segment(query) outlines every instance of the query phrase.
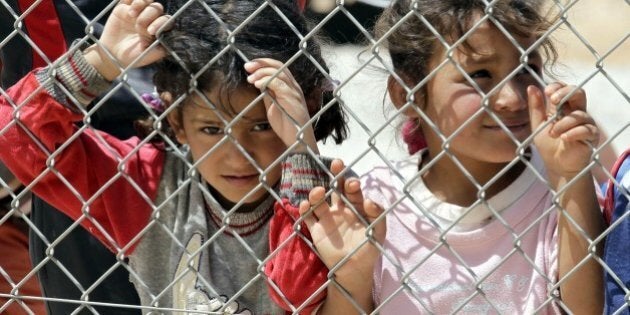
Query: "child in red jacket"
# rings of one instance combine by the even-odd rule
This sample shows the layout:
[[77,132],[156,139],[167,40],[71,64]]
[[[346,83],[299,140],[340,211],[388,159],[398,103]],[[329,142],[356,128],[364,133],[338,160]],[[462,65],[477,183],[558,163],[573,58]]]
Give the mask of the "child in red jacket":
[[[330,87],[318,46],[295,33],[308,34],[306,24],[294,2],[276,2],[244,0],[195,2],[173,11],[174,19],[164,15],[161,4],[140,0],[123,0],[114,8],[99,42],[81,51],[76,47],[50,67],[34,71],[10,89],[0,103],[0,145],[12,148],[0,153],[0,157],[24,183],[34,183],[33,191],[82,225],[117,255],[128,257],[133,282],[146,313],[156,307],[180,310],[229,311],[233,313],[276,313],[281,312],[269,299],[261,269],[269,252],[267,233],[273,209],[294,208],[303,195],[327,177],[324,171],[304,175],[303,169],[327,169],[318,156],[317,141],[332,136],[337,142],[345,139],[345,122],[339,106],[325,98]],[[154,107],[146,138],[122,141],[86,126],[78,128],[72,123],[84,119],[88,113],[84,106],[111,86],[111,82],[128,68],[146,65],[159,60],[155,81],[159,98],[152,100]],[[170,28],[155,42],[156,33]],[[123,82],[113,89],[125,88]]]

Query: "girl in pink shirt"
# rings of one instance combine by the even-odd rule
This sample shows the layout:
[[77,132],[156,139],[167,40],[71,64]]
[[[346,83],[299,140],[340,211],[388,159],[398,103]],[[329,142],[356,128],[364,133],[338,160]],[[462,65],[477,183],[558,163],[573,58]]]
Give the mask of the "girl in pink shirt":
[[[309,251],[284,251],[294,263],[287,278],[304,279],[306,274],[328,273],[331,282],[323,285],[328,296],[319,309],[320,313],[378,312],[384,314],[462,313],[466,314],[523,313],[558,313],[561,309],[568,312],[594,314],[602,312],[602,270],[595,259],[602,248],[591,243],[603,229],[602,218],[589,169],[592,154],[599,137],[598,127],[586,112],[586,97],[583,89],[560,82],[545,84],[541,75],[544,65],[555,60],[555,50],[545,32],[552,25],[539,12],[538,1],[498,1],[489,6],[483,1],[421,1],[397,0],[379,19],[377,33],[388,48],[394,68],[388,82],[388,92],[396,109],[407,117],[403,132],[411,154],[408,159],[379,166],[359,179],[339,180],[345,199],[333,195],[332,203],[323,202],[325,188],[315,188],[299,209],[313,237],[313,244],[328,269],[320,270],[299,265],[306,258],[294,256]],[[340,174],[343,167],[339,161],[332,166],[333,173]],[[367,220],[358,219],[355,213],[365,216]]]

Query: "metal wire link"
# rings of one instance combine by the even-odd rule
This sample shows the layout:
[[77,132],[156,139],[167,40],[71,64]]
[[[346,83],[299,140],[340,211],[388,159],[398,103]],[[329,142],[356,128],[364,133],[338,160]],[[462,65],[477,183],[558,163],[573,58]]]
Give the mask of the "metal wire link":
[[[45,258],[33,266],[27,261],[18,262],[24,273],[17,275],[10,268],[16,264],[12,257],[0,257],[0,312],[35,313],[31,305],[43,302],[73,304],[73,314],[101,314],[110,307],[154,314],[237,314],[238,299],[249,290],[268,286],[282,296],[282,290],[265,275],[265,267],[294,239],[300,239],[315,253],[316,246],[302,228],[317,206],[295,221],[293,236],[265,257],[245,236],[234,231],[239,215],[261,191],[282,203],[278,185],[270,180],[296,147],[307,145],[306,132],[320,122],[324,112],[337,105],[342,106],[347,114],[352,135],[341,147],[330,144],[320,146],[321,154],[344,159],[347,169],[362,174],[377,164],[389,168],[404,193],[384,209],[383,214],[371,222],[364,218],[361,210],[342,194],[339,201],[351,210],[366,228],[366,239],[330,270],[327,281],[303,304],[291,306],[295,315],[304,310],[323,292],[334,286],[359,310],[359,304],[333,275],[365,246],[373,245],[381,252],[382,260],[394,265],[403,280],[397,290],[387,296],[382,296],[373,313],[377,313],[400,294],[408,294],[430,314],[434,309],[423,295],[426,289],[411,276],[437,253],[446,253],[460,264],[472,288],[452,305],[451,313],[470,312],[472,306],[482,304],[484,313],[502,313],[502,305],[493,296],[494,272],[511,260],[520,260],[546,280],[550,293],[536,311],[542,311],[551,305],[568,313],[574,312],[559,297],[560,286],[574,277],[580,277],[579,268],[594,259],[628,295],[627,280],[619,277],[595,251],[623,220],[630,220],[628,212],[596,238],[590,237],[560,203],[560,196],[582,178],[598,172],[613,185],[620,186],[608,169],[612,166],[605,158],[606,151],[630,148],[630,103],[627,64],[619,66],[619,55],[627,55],[630,32],[625,21],[607,24],[603,32],[620,35],[604,46],[585,29],[584,21],[572,18],[590,0],[550,1],[546,4],[560,17],[531,47],[525,47],[492,13],[499,0],[484,1],[486,8],[481,17],[457,41],[440,32],[417,9],[418,1],[413,1],[408,13],[379,39],[351,10],[354,2],[334,1],[330,11],[312,25],[310,33],[302,34],[273,1],[266,1],[234,29],[207,1],[189,0],[171,18],[176,19],[187,7],[200,4],[226,35],[222,48],[203,68],[190,71],[186,94],[175,96],[170,105],[161,112],[144,100],[142,94],[155,91],[134,89],[132,66],[121,66],[111,52],[106,52],[122,73],[109,89],[89,107],[75,109],[82,121],[65,139],[51,150],[21,119],[20,111],[29,105],[29,101],[18,102],[9,96],[8,85],[0,90],[0,94],[13,109],[11,123],[0,128],[0,138],[16,127],[33,139],[33,147],[46,155],[45,166],[34,179],[18,190],[4,173],[0,179],[1,204],[0,223],[0,254],[9,238],[4,233],[19,219],[32,237],[43,243]],[[544,123],[521,141],[501,119],[492,104],[499,93],[525,72],[541,87],[555,81],[554,76],[544,76],[529,64],[531,56],[544,40],[558,35],[569,39],[586,57],[572,83],[577,87],[559,101],[553,117],[560,118],[566,102],[583,88],[587,91],[596,118],[608,137],[592,148],[591,162],[576,178],[555,189],[547,176],[536,167],[530,148],[536,138],[553,120]],[[215,103],[201,84],[207,70],[217,66],[226,54],[233,53],[245,64],[254,58],[239,47],[236,40],[244,28],[264,10],[271,10],[277,14],[277,20],[288,25],[300,43],[295,52],[268,81],[278,78],[290,67],[305,58],[330,82],[340,81],[332,89],[332,97],[303,125],[291,116],[267,86],[239,112],[226,112],[224,104]],[[196,190],[207,204],[218,193],[202,179],[200,174],[207,161],[226,147],[233,147],[257,174],[259,183],[240,200],[215,213],[206,213],[207,223],[217,225],[195,244],[183,243],[169,221],[168,206],[182,201],[182,191]],[[160,292],[150,291],[151,305],[134,305],[100,301],[94,292],[118,271],[125,271],[134,285],[151,290],[151,279],[132,265],[129,256],[144,237],[153,237],[158,232],[171,247],[163,250],[182,252],[182,258],[173,279]],[[523,242],[556,214],[574,227],[588,243],[591,254],[561,278],[555,280],[523,249]],[[491,88],[481,86],[459,62],[455,54],[465,48],[468,40],[486,23],[493,25],[519,53],[519,64]],[[515,157],[486,182],[478,182],[453,143],[481,117],[487,117],[507,136],[517,149]],[[455,220],[444,224],[414,191],[425,175],[442,159],[448,159],[477,190],[477,199]],[[482,106],[449,135],[419,104],[427,85],[447,69],[453,69],[480,97]],[[419,21],[432,32],[445,57],[417,83],[394,71],[385,43],[394,31],[410,20]],[[536,183],[546,187],[552,203],[541,215],[523,229],[516,229],[492,202],[493,188],[513,166],[522,165]],[[374,238],[375,228],[403,204],[419,217],[426,217],[431,229],[438,231],[439,242],[426,250],[429,254],[409,265],[403,265]],[[453,244],[451,236],[477,208],[486,208],[492,221],[499,222],[513,246],[508,253],[495,259],[496,269],[480,274]],[[237,134],[239,126],[268,99],[288,117],[297,135],[297,141],[266,165],[248,148],[247,140]],[[153,130],[130,151],[122,154],[108,143],[109,135],[101,134],[93,125],[98,114],[120,91],[139,104],[144,116],[150,117]],[[80,207],[81,213],[62,234],[50,236],[31,219],[23,204],[35,187],[45,185],[53,177]],[[120,244],[108,223],[90,210],[102,206],[102,197],[121,183],[130,187],[151,209],[148,223],[125,244]],[[115,262],[92,282],[85,285],[55,252],[68,236],[86,226],[115,255]],[[165,131],[172,117],[193,97],[217,117],[224,135],[194,161],[190,159],[192,147]],[[234,288],[235,296],[225,297],[199,267],[205,251],[228,237],[241,250],[242,260],[252,262],[255,275],[241,287]],[[132,164],[140,153],[140,147],[160,143],[161,149],[171,152],[185,173],[184,180],[158,202],[133,175]],[[87,134],[93,135],[100,147],[111,155],[117,168],[115,174],[104,179],[93,195],[86,195],[63,165],[65,156]],[[11,1],[0,0],[0,18],[11,20],[12,30],[0,33],[0,52],[13,48],[16,41],[23,41],[31,51],[26,53],[54,69],[59,64],[38,41],[42,37],[27,29],[33,22],[28,18],[45,4],[45,0],[20,2],[19,11]],[[400,172],[394,160],[408,156],[399,139],[399,125],[411,112],[442,141],[441,150],[430,161],[419,166],[411,178]],[[307,48],[311,40],[323,36],[334,17],[347,19],[364,41],[352,46],[325,44],[322,49],[330,73]],[[78,299],[68,299],[25,293],[24,288],[48,267],[55,266],[76,289]],[[104,47],[99,39],[101,23],[118,2],[112,1],[90,19],[73,1],[65,0],[65,5],[77,15],[84,30],[77,43],[92,43]],[[191,280],[216,297],[203,304],[200,297],[188,295],[187,305],[205,305],[185,310],[180,304],[165,308],[162,302]],[[403,87],[405,103],[396,109],[387,102],[385,79],[389,78]],[[344,190],[336,184],[345,175],[324,171],[331,180],[326,192],[326,200]],[[630,2],[621,0],[589,2],[588,6],[610,5],[626,13],[630,10]],[[80,103],[60,81],[54,70],[50,76],[68,103]],[[166,46],[167,54],[177,63],[185,65],[184,58]],[[306,154],[319,162],[320,154],[309,148]],[[79,46],[74,46],[62,55],[68,58]],[[627,313],[628,305],[614,313]],[[22,61],[0,59],[5,64]],[[523,279],[510,278],[515,284]],[[320,161],[318,167],[327,169]]]

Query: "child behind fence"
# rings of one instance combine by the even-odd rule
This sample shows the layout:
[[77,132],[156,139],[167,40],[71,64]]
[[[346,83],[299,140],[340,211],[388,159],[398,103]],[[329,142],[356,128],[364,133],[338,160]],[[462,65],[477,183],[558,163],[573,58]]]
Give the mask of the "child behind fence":
[[[308,29],[294,1],[211,0],[170,5],[171,20],[160,3],[144,0],[123,0],[114,8],[98,43],[81,50],[75,48],[50,67],[36,70],[9,89],[0,102],[0,147],[0,157],[23,183],[34,183],[33,191],[82,225],[121,258],[128,258],[132,280],[144,306],[204,311],[273,314],[281,312],[269,299],[260,268],[269,251],[268,239],[269,221],[275,208],[291,208],[303,190],[312,188],[307,175],[299,182],[292,181],[302,169],[311,169],[322,163],[314,158],[318,151],[316,141],[332,136],[337,143],[346,137],[345,121],[340,106],[333,104],[320,114],[314,127],[308,120],[325,104],[329,104],[331,87],[317,44],[312,40],[304,40],[295,33],[308,34]],[[125,67],[137,67],[157,61],[157,70],[154,80],[159,98],[146,97],[155,110],[153,120],[140,123],[149,138],[123,141],[88,127],[78,128],[72,123],[86,119],[84,106],[108,88]],[[165,28],[158,43],[154,43],[156,32]],[[182,145],[172,149],[170,136]]]
[[[332,203],[321,203],[325,190],[319,186],[299,208],[312,234],[314,244],[327,267],[333,271],[336,284],[328,283],[328,298],[321,308],[322,312],[339,313],[344,306],[350,312],[375,310],[383,314],[457,313],[476,314],[503,313],[510,314],[555,313],[561,308],[574,313],[596,314],[602,311],[602,270],[591,254],[598,255],[601,249],[589,252],[589,242],[599,235],[603,226],[592,177],[586,168],[599,135],[598,128],[587,112],[584,90],[559,82],[541,86],[543,65],[555,59],[555,49],[545,33],[551,24],[539,12],[539,1],[497,1],[489,5],[484,1],[421,1],[398,0],[379,17],[376,33],[387,44],[393,67],[387,88],[392,102],[407,118],[403,132],[411,154],[409,158],[376,167],[362,178],[360,186],[357,179],[342,180],[340,188],[359,214],[366,215],[369,226],[359,223],[338,224],[341,217],[356,220],[350,206],[334,197]],[[302,252],[287,245],[290,250],[278,252],[277,260],[295,262],[284,271],[295,271],[284,276],[298,278],[311,274],[320,275],[329,272],[300,265]],[[379,257],[374,260],[355,260],[352,256],[363,253],[363,257]],[[286,292],[298,290],[298,283],[281,289]],[[387,214],[378,216],[381,210],[373,204],[380,204]],[[383,246],[382,252],[371,243],[376,241]],[[387,228],[383,240],[382,233],[385,217]],[[341,169],[333,164],[333,173],[338,174]],[[365,271],[373,268],[373,280]]]

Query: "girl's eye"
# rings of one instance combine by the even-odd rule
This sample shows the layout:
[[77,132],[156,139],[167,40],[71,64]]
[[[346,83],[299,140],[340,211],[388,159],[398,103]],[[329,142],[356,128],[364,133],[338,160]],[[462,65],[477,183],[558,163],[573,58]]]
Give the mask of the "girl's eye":
[[252,131],[258,131],[256,132],[272,130],[271,124],[268,122],[259,122],[261,123],[257,123],[252,127]]
[[469,75],[472,79],[489,78],[491,78],[491,74],[490,73],[488,70],[482,69],[483,70],[478,70],[471,73]]
[[209,135],[216,135],[223,134],[223,129],[218,127],[210,126],[206,126],[202,128],[201,131]]

